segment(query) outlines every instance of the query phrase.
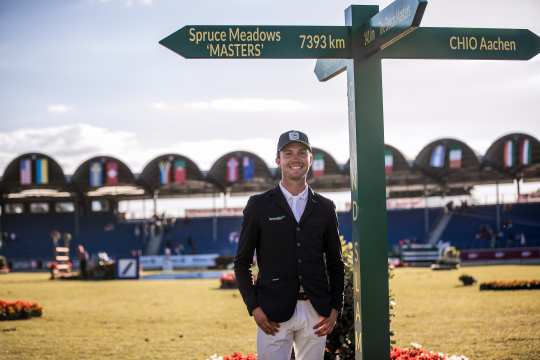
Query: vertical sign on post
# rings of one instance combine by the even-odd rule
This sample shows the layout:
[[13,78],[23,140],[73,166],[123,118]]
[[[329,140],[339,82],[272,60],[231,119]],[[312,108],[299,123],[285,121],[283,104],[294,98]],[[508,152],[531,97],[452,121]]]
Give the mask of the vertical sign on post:
[[356,360],[388,359],[390,349],[387,253],[386,202],[384,158],[384,137],[381,60],[385,58],[521,60],[528,60],[540,52],[540,37],[525,29],[431,28],[418,28],[427,4],[427,0],[396,0],[379,13],[378,6],[366,5],[350,6],[346,11],[346,26],[288,26],[188,25],[160,41],[162,45],[187,58],[265,58],[282,59],[308,58],[327,59],[317,61],[315,73],[320,81],[326,81],[347,70],[349,121],[350,165],[353,229],[355,332]]
[[[386,359],[390,351],[388,312],[388,289],[386,223],[386,196],[383,159],[384,153],[383,118],[381,66],[380,57],[376,55],[365,59],[357,57],[363,50],[363,42],[353,41],[353,59],[347,70],[349,130],[353,236],[355,340],[355,359]],[[346,25],[351,26],[352,39],[361,39],[362,25],[378,12],[378,6],[351,6],[346,11]]]

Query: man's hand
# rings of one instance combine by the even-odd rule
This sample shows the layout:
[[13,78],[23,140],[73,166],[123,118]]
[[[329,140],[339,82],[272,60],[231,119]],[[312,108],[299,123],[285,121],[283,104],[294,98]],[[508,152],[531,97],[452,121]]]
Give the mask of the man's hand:
[[260,307],[258,307],[254,309],[252,313],[256,323],[267,335],[275,335],[278,331],[279,327],[279,323],[275,322],[269,320],[266,315]]
[[325,336],[331,333],[333,330],[335,326],[337,319],[338,313],[336,309],[332,309],[330,314],[329,317],[321,317],[321,320],[312,328],[315,330],[315,334],[319,336]]

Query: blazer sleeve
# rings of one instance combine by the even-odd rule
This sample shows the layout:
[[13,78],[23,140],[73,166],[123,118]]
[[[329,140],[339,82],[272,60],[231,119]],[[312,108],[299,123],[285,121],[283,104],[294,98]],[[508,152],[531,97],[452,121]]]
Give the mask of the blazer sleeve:
[[332,307],[336,309],[340,314],[343,307],[344,299],[344,263],[342,257],[341,242],[339,234],[338,221],[335,209],[335,205],[331,202],[331,208],[329,211],[331,219],[326,230],[326,246],[325,250],[326,254],[326,264],[329,277],[330,286],[332,299],[331,302]]
[[259,306],[257,302],[256,289],[253,283],[253,276],[251,270],[255,250],[259,241],[260,229],[255,210],[255,201],[252,196],[248,201],[243,213],[243,218],[237,251],[234,262],[234,269],[240,292],[250,315],[255,308]]

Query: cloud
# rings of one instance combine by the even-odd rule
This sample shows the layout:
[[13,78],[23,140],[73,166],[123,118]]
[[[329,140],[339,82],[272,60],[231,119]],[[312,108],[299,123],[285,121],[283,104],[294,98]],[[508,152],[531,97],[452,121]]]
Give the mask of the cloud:
[[178,104],[169,104],[160,101],[151,103],[152,108],[159,111],[171,111],[175,112],[190,111],[214,111],[237,112],[265,112],[269,111],[286,112],[296,112],[309,110],[310,106],[304,102],[296,100],[290,99],[241,98],[221,98],[212,100],[189,102]]
[[[73,173],[78,165],[89,158],[101,154],[109,154],[121,158],[130,153],[132,149],[138,149],[139,143],[135,135],[131,132],[106,129],[85,124],[75,124],[64,126],[41,128],[29,128],[0,133],[0,168],[2,173],[9,162],[21,154],[29,152],[41,152],[49,155],[59,162],[67,174]],[[135,150],[135,156],[139,155]]]
[[[151,6],[155,3],[154,2],[153,0],[125,0],[123,2],[126,7],[130,7],[139,5],[142,6]],[[98,0],[98,3],[106,4],[109,3],[113,3],[113,2],[117,3],[119,1],[111,0]]]
[[62,104],[52,104],[47,107],[47,111],[50,113],[59,114],[63,114],[67,112],[72,110],[73,109],[69,106]]
[[203,170],[208,170],[217,159],[228,152],[238,150],[250,151],[262,157],[269,167],[274,167],[274,153],[276,145],[274,139],[270,139],[259,137],[235,140],[223,139],[213,139],[197,141],[182,141],[158,147],[146,147],[136,134],[131,132],[104,128],[86,124],[74,124],[72,125],[42,128],[29,128],[6,132],[0,132],[0,174],[2,174],[8,164],[19,155],[30,152],[39,152],[47,154],[60,163],[66,174],[72,174],[81,163],[92,157],[100,155],[108,155],[116,157],[126,163],[134,173],[139,173],[148,162],[157,156],[167,153],[176,153],[189,157]]

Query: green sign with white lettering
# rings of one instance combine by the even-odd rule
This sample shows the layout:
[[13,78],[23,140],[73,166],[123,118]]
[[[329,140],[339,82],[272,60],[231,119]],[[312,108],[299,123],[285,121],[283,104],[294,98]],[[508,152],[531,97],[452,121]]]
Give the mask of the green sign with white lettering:
[[161,44],[186,58],[324,58],[351,58],[350,33],[350,28],[342,26],[248,26],[224,25],[220,26],[204,25],[188,25],[160,41]]
[[529,30],[523,29],[464,28],[448,28],[426,27],[417,29],[408,36],[392,46],[384,50],[381,55],[383,58],[412,59],[467,59],[490,60],[529,60],[540,52],[540,38]]
[[188,25],[160,41],[162,45],[187,58],[299,58],[318,58],[314,73],[320,81],[326,81],[347,70],[352,218],[353,222],[355,337],[355,360],[388,359],[390,350],[387,256],[386,199],[384,161],[384,135],[381,60],[385,58],[396,59],[472,59],[495,60],[528,60],[540,52],[540,38],[529,30],[514,29],[442,28],[418,27],[427,4],[427,0],[397,0],[381,11],[374,5],[349,6],[345,13],[346,26],[284,26]]

